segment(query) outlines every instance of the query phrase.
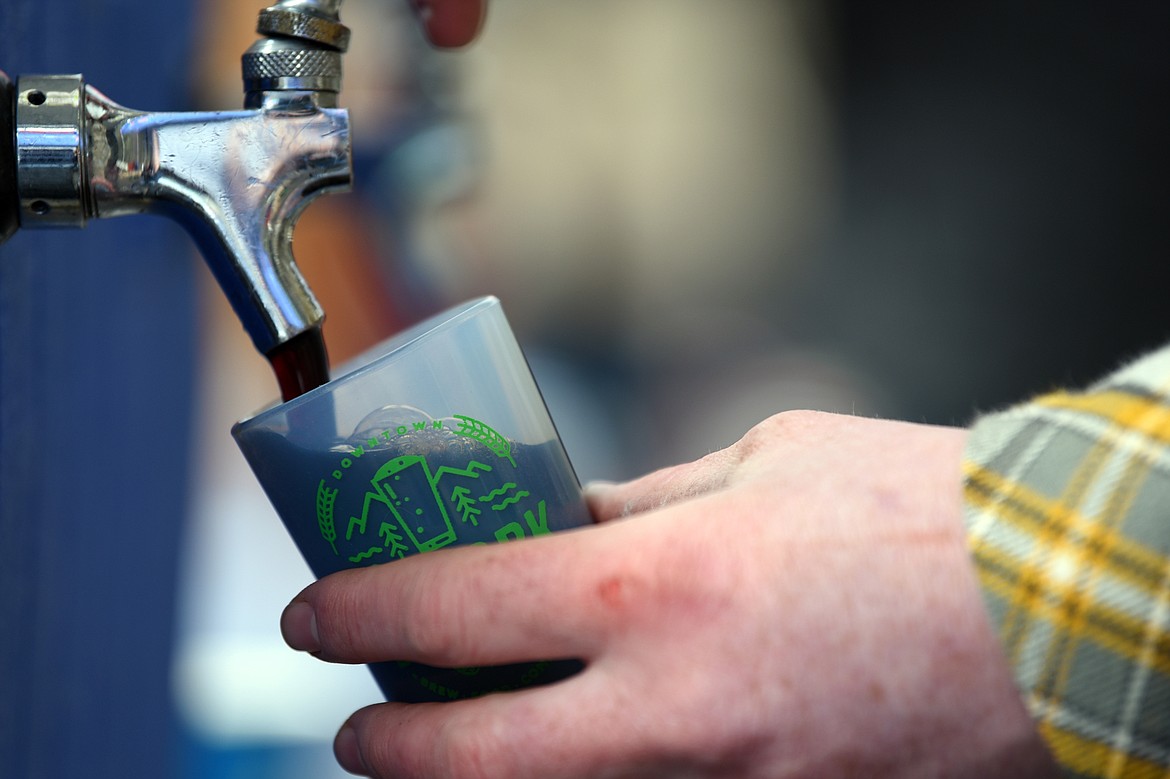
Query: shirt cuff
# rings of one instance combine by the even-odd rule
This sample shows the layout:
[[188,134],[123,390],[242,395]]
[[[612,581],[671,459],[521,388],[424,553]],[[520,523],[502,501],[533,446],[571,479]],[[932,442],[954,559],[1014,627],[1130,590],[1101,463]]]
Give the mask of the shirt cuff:
[[1170,766],[1170,346],[1133,363],[1081,393],[1059,392],[978,420],[971,431],[964,460],[964,496],[967,536],[987,608],[1025,701],[1058,763],[1072,776],[1162,776]]

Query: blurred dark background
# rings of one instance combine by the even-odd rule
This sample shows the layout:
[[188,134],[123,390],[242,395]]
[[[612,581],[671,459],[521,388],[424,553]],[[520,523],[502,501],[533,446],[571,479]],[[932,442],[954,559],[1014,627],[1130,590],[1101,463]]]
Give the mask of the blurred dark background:
[[938,3],[836,3],[833,15],[841,57],[834,82],[842,142],[842,216],[819,262],[810,264],[796,328],[823,348],[842,351],[892,391],[888,414],[943,423],[966,423],[974,411],[1008,403],[1054,386],[1086,383],[1128,358],[1165,342],[1170,332],[1163,292],[1170,287],[1170,221],[1167,210],[1170,7],[1159,3]]
[[[625,478],[725,446],[769,413],[800,406],[952,424],[1056,386],[1085,383],[1170,337],[1165,305],[1170,249],[1166,213],[1170,8],[1157,2],[881,3],[760,0],[495,0],[482,41],[459,55],[428,50],[399,0],[346,0],[342,16],[355,31],[342,100],[354,114],[357,190],[310,207],[297,230],[297,255],[328,312],[327,336],[338,362],[417,317],[478,293],[502,297],[582,478]],[[276,395],[276,387],[178,228],[144,217],[94,224],[81,233],[22,233],[0,249],[0,669],[0,776],[13,777],[338,777],[327,746],[341,717],[376,694],[363,669],[328,669],[284,649],[275,624],[280,609],[309,576],[226,435],[230,424]],[[263,2],[133,3],[110,0],[8,0],[0,6],[0,66],[10,74],[78,71],[115,99],[138,108],[237,108],[241,99],[238,62]]]

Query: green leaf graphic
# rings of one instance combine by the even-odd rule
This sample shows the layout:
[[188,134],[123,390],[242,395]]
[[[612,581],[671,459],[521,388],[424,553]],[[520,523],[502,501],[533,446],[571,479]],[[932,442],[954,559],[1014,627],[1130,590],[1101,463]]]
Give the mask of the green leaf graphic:
[[476,502],[468,488],[461,486],[455,488],[452,492],[451,498],[455,502],[463,523],[470,521],[473,526],[478,526],[477,516],[482,513],[480,509],[475,506]]
[[408,550],[405,545],[401,543],[403,539],[402,536],[395,532],[394,526],[384,521],[379,528],[379,535],[382,539],[387,550],[392,557],[403,558]]
[[498,456],[506,459],[516,468],[516,464],[511,454],[511,445],[509,441],[483,422],[467,416],[455,414],[454,418],[460,420],[459,427],[455,430],[455,434],[470,438],[484,444]]

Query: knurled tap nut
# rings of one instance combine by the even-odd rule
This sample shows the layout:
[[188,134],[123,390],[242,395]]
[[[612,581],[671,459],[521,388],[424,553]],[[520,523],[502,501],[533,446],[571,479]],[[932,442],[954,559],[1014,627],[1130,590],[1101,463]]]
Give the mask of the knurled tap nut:
[[343,51],[347,50],[350,38],[350,30],[340,22],[312,14],[283,8],[266,8],[260,12],[257,24],[257,32],[263,35],[276,35],[312,41]]
[[340,78],[342,74],[340,53],[336,51],[309,49],[246,53],[241,60],[244,80],[258,79],[323,77]]

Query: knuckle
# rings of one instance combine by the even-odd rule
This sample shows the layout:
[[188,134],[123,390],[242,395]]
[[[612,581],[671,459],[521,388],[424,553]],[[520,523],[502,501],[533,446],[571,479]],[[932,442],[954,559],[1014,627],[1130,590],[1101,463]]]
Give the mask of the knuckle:
[[478,710],[473,720],[468,711],[462,712],[462,716],[449,718],[441,727],[439,737],[435,739],[435,764],[443,768],[439,775],[464,779],[515,779],[520,775],[531,775],[531,767],[524,771],[520,764],[524,756],[515,737],[518,732],[531,732],[532,723],[528,712],[510,706],[502,709]]
[[721,619],[737,595],[740,585],[740,566],[726,564],[724,559],[711,554],[704,541],[685,537],[661,539],[653,556],[643,557],[596,572],[593,584],[597,601],[606,615],[608,623],[614,626],[638,624],[662,623],[676,627],[693,624],[697,620]]
[[760,451],[778,442],[806,435],[808,431],[822,425],[830,415],[823,412],[807,410],[788,410],[772,415],[751,428],[730,448],[737,462],[743,463]]
[[397,738],[368,734],[363,740],[361,748],[362,759],[365,765],[374,772],[375,777],[387,777],[425,776],[427,767],[419,759],[417,750],[404,749]]
[[402,626],[401,635],[405,658],[435,664],[441,664],[454,653],[454,647],[445,630],[445,625],[441,627],[432,619],[420,619],[407,617]]
[[316,599],[314,605],[322,655],[329,657],[349,658],[361,654],[364,646],[363,626],[367,624],[365,610],[351,587],[327,587]]
[[446,741],[442,754],[446,769],[443,775],[463,779],[505,779],[511,776],[506,765],[508,754],[498,739],[492,738],[485,728],[481,727],[462,731],[449,737]]
[[432,582],[430,586],[418,586],[403,594],[399,602],[400,634],[404,652],[410,656],[402,659],[415,659],[438,664],[457,663],[466,655],[467,645],[463,600],[454,588],[444,587],[439,582]]

